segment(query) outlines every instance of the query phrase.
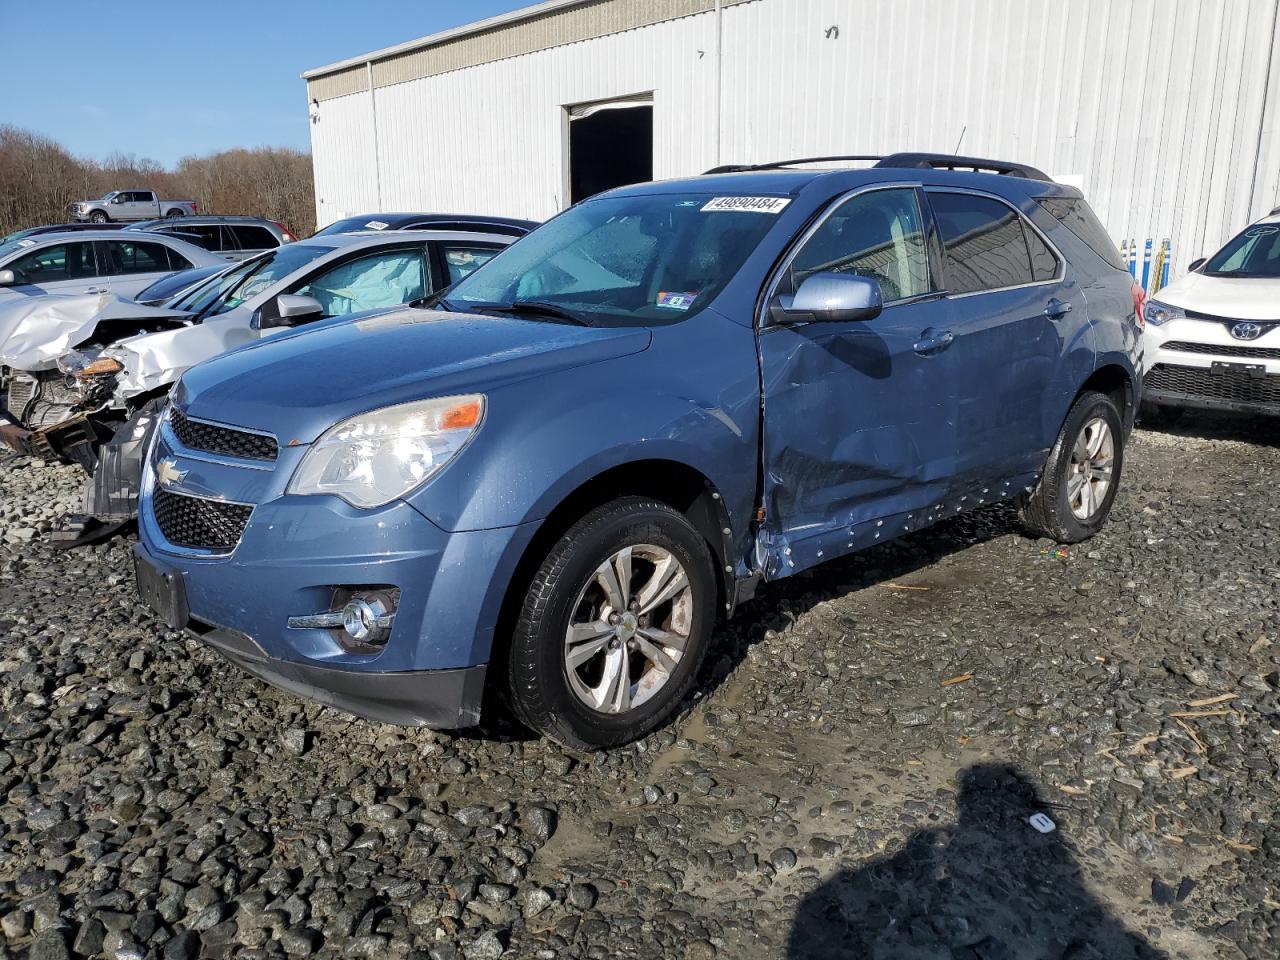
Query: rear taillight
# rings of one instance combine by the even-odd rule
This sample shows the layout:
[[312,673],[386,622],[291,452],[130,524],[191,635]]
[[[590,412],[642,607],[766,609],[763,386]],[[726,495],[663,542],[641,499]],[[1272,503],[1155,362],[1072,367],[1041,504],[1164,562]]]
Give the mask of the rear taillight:
[[269,221],[279,228],[282,233],[284,242],[295,242],[296,238],[286,226],[282,222],[271,220],[273,221]]
[[1147,296],[1145,289],[1135,281],[1131,281],[1131,290],[1134,304],[1136,321],[1139,331],[1144,331],[1146,323],[1144,309]]

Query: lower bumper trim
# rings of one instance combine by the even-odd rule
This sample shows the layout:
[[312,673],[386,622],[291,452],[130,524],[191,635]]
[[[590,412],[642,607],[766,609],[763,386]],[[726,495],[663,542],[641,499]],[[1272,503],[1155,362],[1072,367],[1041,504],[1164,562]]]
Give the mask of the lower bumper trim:
[[370,720],[406,726],[423,726],[439,729],[455,729],[479,724],[486,665],[452,669],[386,673],[339,670],[270,658],[253,639],[234,631],[214,627],[206,632],[188,631],[244,670],[279,689]]
[[1280,403],[1250,402],[1207,397],[1200,395],[1155,389],[1145,386],[1142,396],[1143,401],[1157,406],[1163,406],[1218,411],[1262,414],[1267,415],[1280,415]]

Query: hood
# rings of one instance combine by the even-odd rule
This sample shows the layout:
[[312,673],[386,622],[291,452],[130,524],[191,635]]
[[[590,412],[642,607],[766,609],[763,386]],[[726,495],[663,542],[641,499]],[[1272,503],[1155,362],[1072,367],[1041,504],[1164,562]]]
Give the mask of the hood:
[[190,369],[174,391],[175,402],[196,416],[272,432],[287,444],[308,444],[336,422],[365,411],[434,396],[486,391],[506,383],[644,351],[652,339],[647,328],[593,328],[527,319],[415,309],[405,309],[261,340]]
[[1190,273],[1156,293],[1152,299],[1188,310],[1231,319],[1275,321],[1280,319],[1280,279],[1258,278],[1233,278],[1209,276],[1201,273]]
[[[43,295],[0,305],[0,363],[20,370],[35,371],[54,368],[57,359],[73,349],[91,341],[100,325],[110,326],[109,341],[138,332],[129,322],[172,319],[176,326],[188,316],[184,312],[157,307],[147,307],[111,294],[96,295]],[[155,322],[149,322],[144,325],[154,330]]]

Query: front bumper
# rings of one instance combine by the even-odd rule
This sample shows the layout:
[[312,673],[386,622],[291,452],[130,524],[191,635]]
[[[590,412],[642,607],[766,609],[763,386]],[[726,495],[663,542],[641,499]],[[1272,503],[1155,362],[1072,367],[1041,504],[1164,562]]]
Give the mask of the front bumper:
[[1226,324],[1194,319],[1181,319],[1159,326],[1148,325],[1145,335],[1143,402],[1164,406],[1280,415],[1280,326],[1269,330],[1255,340],[1247,341],[1232,337]]
[[[192,631],[235,662],[276,686],[374,719],[442,727],[466,726],[478,722],[481,689],[507,584],[538,524],[459,532],[444,531],[407,502],[395,501],[374,510],[360,510],[332,496],[303,496],[287,494],[288,482],[307,448],[282,444],[274,461],[218,454],[184,445],[170,420],[162,416],[152,442],[151,466],[144,468],[138,514],[139,591],[170,625]],[[340,609],[354,591],[398,596],[394,622],[382,646],[355,645],[338,626],[290,625],[290,618],[312,618]],[[205,517],[236,520],[230,536],[215,546],[191,545]],[[183,431],[190,442],[205,442],[209,437]],[[174,586],[168,603],[162,581]]]
[[486,668],[482,666],[458,669],[373,673],[324,668],[272,658],[248,636],[224,629],[188,630],[233,663],[276,688],[370,720],[403,725],[448,728],[472,727],[479,722]]

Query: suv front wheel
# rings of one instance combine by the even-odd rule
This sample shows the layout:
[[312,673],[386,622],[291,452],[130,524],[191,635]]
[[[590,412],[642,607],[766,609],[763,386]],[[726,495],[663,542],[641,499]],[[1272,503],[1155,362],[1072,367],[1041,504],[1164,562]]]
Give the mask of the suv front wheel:
[[1107,395],[1094,391],[1085,391],[1078,397],[1068,413],[1058,437],[1046,461],[1039,481],[1023,505],[1022,518],[1030,532],[1051,538],[1061,543],[1076,543],[1093,536],[1104,525],[1118,491],[1123,461],[1124,432],[1121,417],[1114,403]]
[[712,556],[703,538],[682,514],[663,503],[627,497],[595,509],[578,522],[556,543],[530,584],[514,633],[509,664],[510,693],[517,716],[528,726],[570,748],[593,749],[616,746],[646,736],[671,716],[691,686],[703,657],[714,622],[717,593]]

